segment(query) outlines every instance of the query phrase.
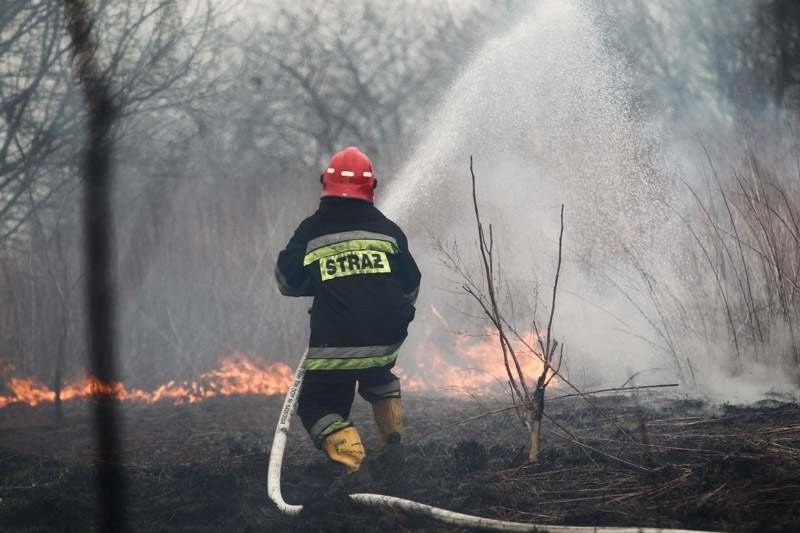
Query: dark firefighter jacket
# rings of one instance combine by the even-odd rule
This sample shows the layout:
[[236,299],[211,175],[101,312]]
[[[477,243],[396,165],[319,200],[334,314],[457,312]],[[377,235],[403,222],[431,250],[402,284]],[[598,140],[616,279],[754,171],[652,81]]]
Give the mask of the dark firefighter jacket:
[[414,316],[414,302],[418,293],[421,275],[408,247],[407,239],[401,229],[367,201],[336,197],[323,197],[317,212],[301,223],[286,247],[279,255],[276,267],[276,277],[281,293],[290,296],[313,296],[309,350],[305,366],[309,370],[359,370],[383,366],[393,366],[400,346],[407,335],[407,327]]

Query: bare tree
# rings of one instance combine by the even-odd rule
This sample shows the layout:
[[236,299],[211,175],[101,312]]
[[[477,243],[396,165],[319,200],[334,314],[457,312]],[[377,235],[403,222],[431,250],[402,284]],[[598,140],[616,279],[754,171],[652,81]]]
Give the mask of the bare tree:
[[[74,186],[77,174],[75,170],[81,149],[78,138],[85,119],[85,112],[79,104],[68,61],[69,44],[65,39],[63,3],[55,0],[34,2],[11,0],[0,18],[0,52],[5,60],[0,65],[0,99],[2,106],[0,117],[0,247],[20,232],[24,238],[27,223],[36,209],[53,205],[59,193]],[[120,3],[103,0],[92,9],[97,29],[105,44],[97,53],[104,77],[114,80],[114,100],[120,104],[122,119],[160,112],[177,104],[186,105],[201,97],[213,84],[198,84],[193,74],[212,13],[211,9],[190,14],[189,22],[183,22],[173,0],[142,0]],[[127,120],[115,132],[116,136],[131,136],[137,126],[137,121]]]
[[[87,115],[72,75],[63,1],[55,0],[31,2],[11,0],[0,15],[0,49],[4,58],[0,65],[0,117],[0,251],[4,256],[4,283],[11,297],[2,304],[18,318],[2,338],[17,339],[18,349],[4,356],[34,362],[28,372],[52,374],[57,395],[63,377],[81,365],[64,354],[82,351],[82,342],[70,333],[83,319],[73,295],[80,276],[77,257],[70,249],[80,242],[77,211],[81,179],[78,171],[84,147],[81,141]],[[154,120],[201,101],[216,90],[215,73],[207,73],[206,62],[214,62],[217,56],[206,49],[213,27],[211,20],[214,11],[203,0],[180,6],[172,0],[141,0],[121,3],[103,0],[90,6],[96,34],[101,42],[95,54],[102,77],[112,81],[112,95],[121,119],[110,133],[122,148],[117,154],[118,165],[136,160],[157,164],[151,153],[165,153],[157,143],[169,135],[169,128],[161,127]],[[132,172],[136,179],[126,179],[127,204],[136,199],[136,189],[147,180]],[[132,149],[144,147],[147,138],[148,158]],[[133,265],[124,248],[121,265]],[[121,220],[128,221],[130,210],[120,210]]]
[[[559,375],[563,358],[563,345],[558,342],[552,333],[562,256],[563,218],[563,204],[561,208],[558,256],[546,327],[540,330],[537,320],[538,305],[532,311],[532,322],[535,347],[533,343],[523,341],[517,331],[508,319],[501,305],[499,282],[500,266],[496,261],[492,226],[485,227],[481,219],[473,164],[470,158],[470,168],[473,210],[475,218],[481,269],[480,281],[467,269],[457,251],[446,250],[440,243],[438,248],[445,258],[446,265],[457,273],[464,282],[462,288],[478,305],[497,333],[502,353],[511,398],[529,432],[530,445],[528,459],[531,463],[538,461],[541,441],[541,425],[544,414],[545,391],[555,377]],[[536,376],[527,375],[521,362],[523,357],[537,357],[541,363],[541,369]]]
[[279,89],[262,100],[264,107],[258,111],[261,116],[268,115],[289,146],[302,147],[301,159],[314,166],[343,143],[357,143],[387,168],[394,167],[415,137],[430,108],[438,99],[441,89],[454,74],[454,66],[460,64],[491,27],[493,10],[491,4],[456,17],[445,3],[394,2],[378,5],[371,1],[313,1],[296,5],[284,4],[271,15],[268,29],[256,29],[256,38],[240,44],[251,59],[248,69],[251,79],[261,83],[266,80]]
[[[48,202],[66,183],[65,176],[57,169],[74,162],[74,155],[69,153],[68,147],[75,148],[72,137],[80,123],[80,110],[75,105],[74,89],[68,80],[67,47],[63,39],[63,3],[54,1],[36,2],[12,1],[0,19],[0,47],[4,60],[0,69],[0,100],[3,104],[0,119],[0,245],[4,244],[17,233],[30,218],[34,210]],[[33,194],[34,202],[29,201],[29,191]]]

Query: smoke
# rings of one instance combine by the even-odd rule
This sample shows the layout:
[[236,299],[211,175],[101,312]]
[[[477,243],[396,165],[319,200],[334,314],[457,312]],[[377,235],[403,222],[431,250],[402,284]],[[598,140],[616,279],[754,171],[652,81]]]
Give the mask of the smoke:
[[[405,227],[422,253],[425,277],[418,321],[433,321],[428,306],[447,302],[454,329],[476,327],[474,317],[480,314],[460,292],[457,275],[440,265],[442,255],[429,242],[457,243],[464,265],[479,277],[476,237],[469,187],[469,157],[473,156],[484,223],[492,222],[507,314],[520,328],[530,323],[532,310],[538,308],[538,324],[545,323],[556,259],[559,206],[565,204],[565,257],[555,319],[555,336],[565,343],[571,377],[582,384],[620,385],[633,377],[638,383],[680,381],[684,392],[697,392],[725,399],[751,400],[771,389],[788,387],[788,380],[754,363],[735,372],[725,323],[705,324],[705,336],[680,329],[681,302],[695,302],[706,293],[707,313],[720,316],[714,287],[693,287],[684,277],[690,269],[684,268],[694,244],[679,218],[687,203],[681,181],[696,163],[677,148],[685,146],[675,140],[690,126],[668,111],[643,110],[640,98],[644,83],[630,72],[621,56],[611,51],[587,3],[559,1],[538,2],[509,33],[490,40],[449,90],[426,135],[382,200],[381,207]],[[425,359],[419,326],[407,344],[404,358]],[[710,278],[699,276],[698,281],[708,286]]]
[[[616,296],[611,298],[603,278],[613,269],[621,269],[626,248],[637,254],[651,254],[658,246],[666,219],[661,199],[670,192],[669,184],[654,158],[658,148],[638,121],[623,65],[604,50],[599,33],[577,2],[541,2],[510,32],[489,42],[450,90],[443,107],[432,121],[431,131],[395,181],[382,207],[415,235],[417,243],[425,239],[424,226],[445,242],[455,239],[468,248],[474,240],[468,173],[469,156],[474,155],[479,197],[486,221],[494,222],[500,264],[508,289],[523,309],[535,286],[545,300],[554,274],[559,205],[566,204],[565,261],[557,317],[557,336],[566,343],[570,364],[619,384],[632,372],[668,366],[648,347],[640,346],[621,330],[636,334],[640,321]],[[428,253],[424,262],[427,270],[425,303],[443,298],[447,274],[435,268],[436,253]]]

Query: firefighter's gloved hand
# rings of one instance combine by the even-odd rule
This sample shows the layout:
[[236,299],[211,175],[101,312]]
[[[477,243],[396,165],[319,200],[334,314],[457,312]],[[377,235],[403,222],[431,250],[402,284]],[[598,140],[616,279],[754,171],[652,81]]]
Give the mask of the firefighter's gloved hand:
[[349,426],[326,436],[322,444],[323,449],[330,459],[345,466],[349,472],[354,472],[358,470],[366,456],[365,448],[357,429],[353,426]]

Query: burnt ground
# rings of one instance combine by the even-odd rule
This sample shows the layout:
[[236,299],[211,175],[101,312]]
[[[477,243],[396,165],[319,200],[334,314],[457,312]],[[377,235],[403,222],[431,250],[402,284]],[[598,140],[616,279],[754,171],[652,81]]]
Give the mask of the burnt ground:
[[[369,464],[372,480],[346,478],[312,446],[295,417],[284,464],[283,493],[289,503],[306,503],[306,510],[297,518],[282,517],[266,498],[267,458],[282,397],[223,397],[190,406],[126,404],[124,414],[128,514],[131,530],[160,532],[217,531],[457,531],[426,519],[357,507],[342,496],[344,490],[390,494],[467,513],[503,519],[549,524],[676,527],[728,531],[800,531],[800,405],[768,400],[752,406],[712,406],[702,401],[648,395],[594,398],[596,409],[577,398],[551,402],[547,410],[556,422],[545,422],[542,461],[536,465],[526,464],[526,434],[512,410],[459,423],[503,404],[500,400],[440,398],[409,394],[405,400],[409,440],[402,456],[385,457],[372,452]],[[15,405],[0,410],[0,531],[91,531],[95,506],[91,419],[86,402],[66,403],[62,425],[53,425],[53,406],[30,407]],[[369,406],[357,399],[353,414],[370,451],[376,448]]]

